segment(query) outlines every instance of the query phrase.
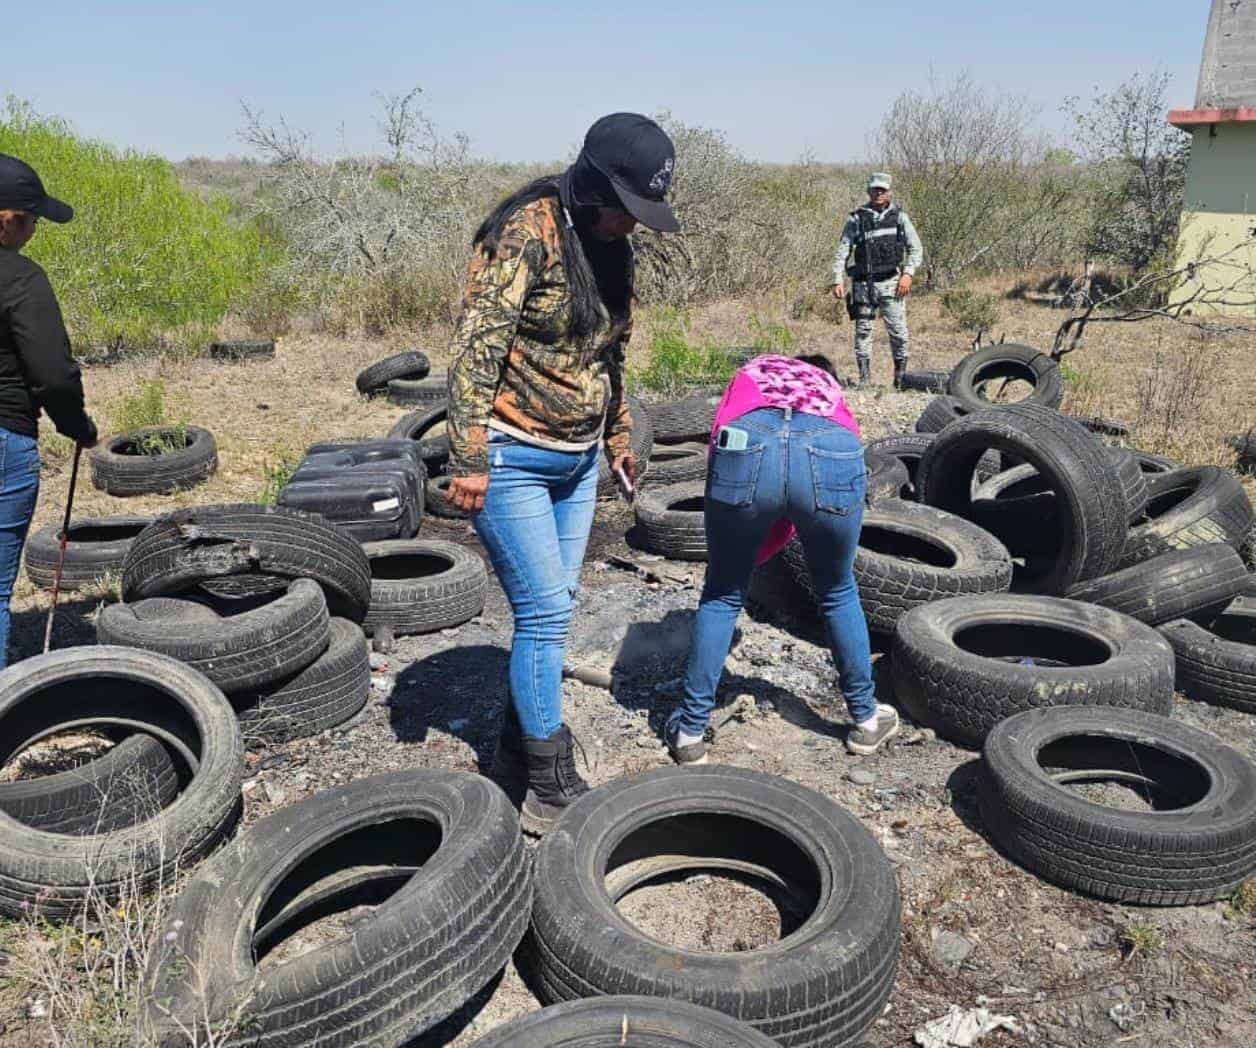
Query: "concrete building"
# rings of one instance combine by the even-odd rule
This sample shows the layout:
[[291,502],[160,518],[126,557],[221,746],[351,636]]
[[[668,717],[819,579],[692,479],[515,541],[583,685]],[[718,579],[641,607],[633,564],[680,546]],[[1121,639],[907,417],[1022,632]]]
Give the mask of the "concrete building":
[[1204,257],[1224,256],[1224,260],[1201,268],[1175,295],[1176,302],[1204,290],[1196,311],[1256,316],[1256,283],[1256,0],[1212,0],[1194,106],[1169,112],[1169,122],[1193,135],[1185,196],[1185,209],[1179,241],[1179,267]]

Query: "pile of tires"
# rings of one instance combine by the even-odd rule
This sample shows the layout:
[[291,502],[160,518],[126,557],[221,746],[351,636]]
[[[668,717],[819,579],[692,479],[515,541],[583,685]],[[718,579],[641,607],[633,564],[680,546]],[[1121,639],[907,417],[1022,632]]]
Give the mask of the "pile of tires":
[[114,496],[125,497],[147,494],[165,494],[194,487],[215,473],[218,465],[216,442],[211,432],[199,426],[155,426],[132,431],[106,439],[90,451],[93,484],[96,488]]
[[0,785],[0,912],[11,917],[65,917],[137,889],[144,890],[163,883],[213,849],[234,827],[240,812],[244,758],[240,727],[223,693],[201,673],[167,656],[126,648],[99,645],[32,657],[0,672],[0,766],[28,747],[63,732],[100,732],[116,743],[110,750],[71,771]]
[[276,742],[311,735],[349,720],[363,708],[369,695],[370,673],[367,643],[361,625],[371,606],[371,566],[361,546],[319,517],[286,508],[245,504],[188,508],[158,518],[133,541],[122,567],[122,602],[103,608],[96,621],[100,643],[125,645],[166,655],[199,670],[228,696],[249,742]]

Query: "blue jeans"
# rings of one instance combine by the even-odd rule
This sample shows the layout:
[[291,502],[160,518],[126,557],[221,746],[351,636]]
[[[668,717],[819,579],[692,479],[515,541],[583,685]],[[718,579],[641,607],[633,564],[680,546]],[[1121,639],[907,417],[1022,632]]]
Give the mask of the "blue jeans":
[[489,431],[490,478],[484,509],[474,517],[474,524],[512,608],[515,626],[510,662],[509,678],[512,701],[525,737],[546,738],[562,725],[561,702],[562,670],[568,630],[595,507],[598,446],[581,453],[551,450],[527,444],[499,432]]
[[39,488],[40,458],[36,439],[0,428],[0,670],[8,665],[8,641],[10,629],[10,601],[17,576],[22,551],[34,511]]
[[774,522],[787,517],[795,526],[805,550],[830,649],[851,717],[858,723],[876,712],[868,631],[853,573],[854,558],[862,523],[865,492],[865,470],[862,445],[855,435],[832,421],[813,415],[768,408],[753,411],[729,424],[749,434],[745,450],[713,449],[708,473],[705,506],[708,565],[685,677],[684,699],[668,723],[694,736],[704,732],[758,551]]

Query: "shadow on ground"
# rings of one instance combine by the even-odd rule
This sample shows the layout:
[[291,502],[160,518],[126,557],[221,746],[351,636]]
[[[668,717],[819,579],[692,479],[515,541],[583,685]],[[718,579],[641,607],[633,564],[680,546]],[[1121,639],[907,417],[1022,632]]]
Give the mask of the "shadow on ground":
[[486,760],[496,740],[508,692],[509,653],[505,648],[485,643],[444,649],[416,660],[397,674],[393,690],[388,698],[390,727],[399,743],[422,743],[428,740],[429,728],[435,727],[464,740],[475,749],[481,762]]
[[[96,644],[96,633],[94,622],[88,616],[93,614],[102,601],[99,597],[72,597],[64,595],[59,599],[54,621],[51,650]],[[45,607],[12,613],[10,624],[10,664],[42,653],[48,612]]]

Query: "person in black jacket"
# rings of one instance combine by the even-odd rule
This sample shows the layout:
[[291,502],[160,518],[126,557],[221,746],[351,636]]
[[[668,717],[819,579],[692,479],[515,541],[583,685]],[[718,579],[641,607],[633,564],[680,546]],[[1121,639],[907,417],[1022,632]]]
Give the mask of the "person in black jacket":
[[55,294],[42,267],[19,253],[33,236],[40,218],[63,224],[73,217],[73,208],[47,194],[37,173],[16,157],[0,154],[0,669],[8,664],[9,604],[39,488],[38,418],[42,408],[60,433],[86,448],[96,444],[97,429],[85,410],[80,370],[71,354],[69,340]]

